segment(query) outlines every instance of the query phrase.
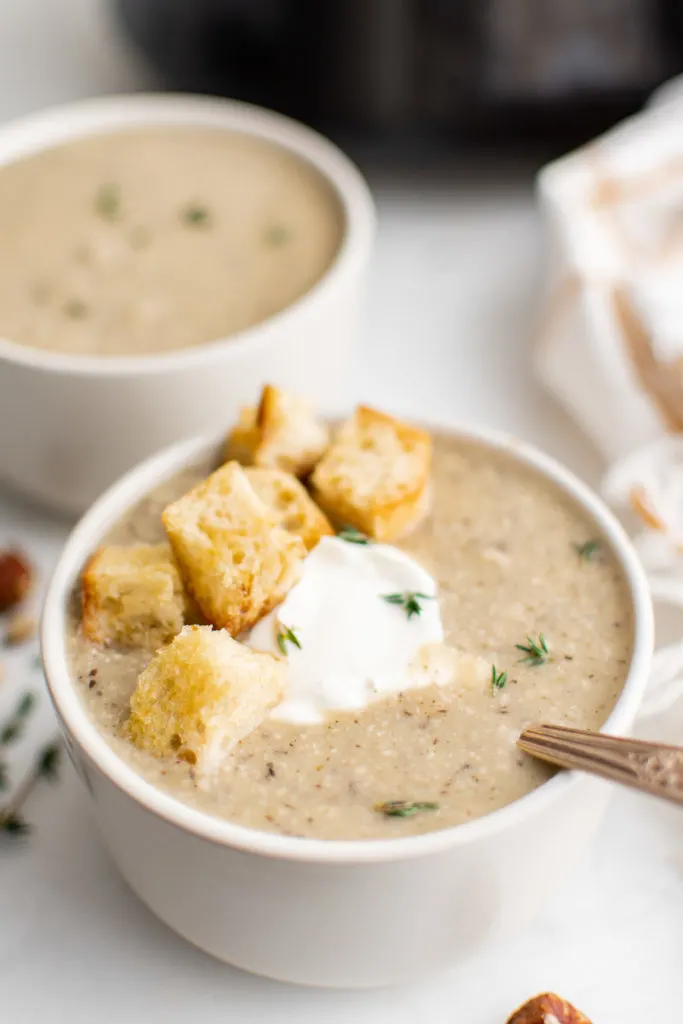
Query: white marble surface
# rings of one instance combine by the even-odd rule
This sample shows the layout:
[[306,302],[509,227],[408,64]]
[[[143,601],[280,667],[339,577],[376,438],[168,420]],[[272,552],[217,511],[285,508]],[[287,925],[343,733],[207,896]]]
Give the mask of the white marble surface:
[[[541,988],[554,987],[590,1013],[597,1024],[653,1024],[660,1020],[678,1021],[683,1003],[683,814],[624,792],[616,793],[599,840],[569,887],[558,895],[541,919],[521,937],[421,985],[400,991],[353,993],[302,990],[260,980],[218,964],[184,944],[152,917],[125,888],[102,850],[74,774],[68,769],[57,788],[39,790],[30,804],[30,816],[38,828],[26,845],[0,846],[0,1017],[3,1021],[102,1024],[174,1021],[339,1024],[410,1024],[428,1019],[433,1024],[501,1024],[514,1005]],[[589,445],[531,379],[527,355],[532,333],[541,242],[528,179],[479,184],[442,172],[430,182],[373,175],[380,206],[381,231],[364,334],[351,394],[401,411],[450,420],[471,419],[510,429],[544,446],[592,481],[601,468]],[[0,118],[80,96],[145,87],[145,72],[110,32],[102,3],[92,0],[0,0]],[[21,541],[47,576],[69,526],[0,493],[0,544]],[[3,657],[6,678],[0,687],[0,718],[26,684],[42,693],[40,715],[18,755],[20,764],[39,737],[52,731],[51,715],[30,646]]]

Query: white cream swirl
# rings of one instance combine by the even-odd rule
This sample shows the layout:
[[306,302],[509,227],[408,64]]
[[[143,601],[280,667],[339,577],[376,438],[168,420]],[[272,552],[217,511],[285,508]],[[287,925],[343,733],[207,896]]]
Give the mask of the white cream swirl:
[[[272,713],[272,717],[294,722],[311,723],[322,721],[328,711],[363,708],[378,697],[431,682],[424,672],[410,670],[425,645],[442,643],[444,637],[435,581],[417,562],[393,546],[381,544],[356,544],[337,538],[324,538],[306,558],[302,577],[279,606],[254,627],[247,641],[252,648],[279,654],[278,634],[282,635],[290,670],[289,690],[283,702]],[[300,646],[283,634],[291,629]]]

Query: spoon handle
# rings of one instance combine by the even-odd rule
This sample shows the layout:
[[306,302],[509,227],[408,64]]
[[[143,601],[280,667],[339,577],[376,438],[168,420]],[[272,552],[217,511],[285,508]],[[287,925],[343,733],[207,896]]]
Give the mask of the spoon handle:
[[683,805],[683,748],[679,747],[565,727],[542,724],[530,726],[522,732],[517,742],[520,749],[538,758],[563,768],[578,769],[676,803]]

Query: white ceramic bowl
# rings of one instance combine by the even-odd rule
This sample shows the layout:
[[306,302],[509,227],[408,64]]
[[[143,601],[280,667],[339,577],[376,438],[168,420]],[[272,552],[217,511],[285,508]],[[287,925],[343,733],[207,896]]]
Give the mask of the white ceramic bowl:
[[[561,773],[522,799],[481,819],[454,828],[403,839],[348,841],[309,840],[252,831],[194,809],[157,790],[118,758],[92,724],[70,675],[64,646],[68,599],[85,559],[119,517],[149,489],[217,443],[197,440],[175,446],[144,463],[111,488],[78,524],[65,547],[48,592],[42,627],[42,648],[48,683],[72,759],[89,792],[104,839],[128,884],[160,918],[195,945],[232,964],[277,979],[324,986],[376,986],[400,982],[459,960],[504,932],[521,927],[564,879],[590,842],[607,801],[609,785],[576,773]],[[646,581],[630,543],[611,513],[587,487],[548,457],[512,438],[480,429],[455,432],[504,450],[548,476],[586,510],[609,540],[629,584],[635,623],[635,649],[623,692],[605,727],[616,734],[629,731],[645,689],[653,642],[652,612]]]
[[64,512],[82,512],[114,479],[149,454],[183,438],[218,429],[233,418],[238,406],[257,392],[265,380],[313,398],[321,409],[332,410],[344,400],[343,387],[357,329],[359,309],[375,231],[375,211],[368,188],[354,165],[328,140],[288,118],[245,104],[221,99],[175,95],[135,95],[92,100],[52,110],[0,127],[0,165],[78,137],[144,125],[190,125],[245,132],[287,148],[317,168],[337,192],[345,217],[345,234],[335,262],[307,294],[280,313],[244,332],[204,345],[154,356],[99,358],[49,353],[0,338],[0,463],[0,479]]

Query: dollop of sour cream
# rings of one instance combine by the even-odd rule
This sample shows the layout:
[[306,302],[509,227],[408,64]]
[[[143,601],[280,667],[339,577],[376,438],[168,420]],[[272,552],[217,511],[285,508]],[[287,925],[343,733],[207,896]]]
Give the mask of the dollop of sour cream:
[[[305,559],[302,576],[281,604],[254,627],[246,642],[254,649],[282,655],[277,639],[280,634],[289,662],[289,686],[284,701],[271,712],[271,717],[293,722],[313,723],[322,721],[328,711],[363,708],[378,697],[430,682],[411,668],[424,645],[441,643],[444,637],[435,581],[417,562],[393,546],[382,544],[356,544],[337,538],[324,538]],[[420,610],[409,614],[411,595]],[[290,629],[300,646],[285,634]]]

